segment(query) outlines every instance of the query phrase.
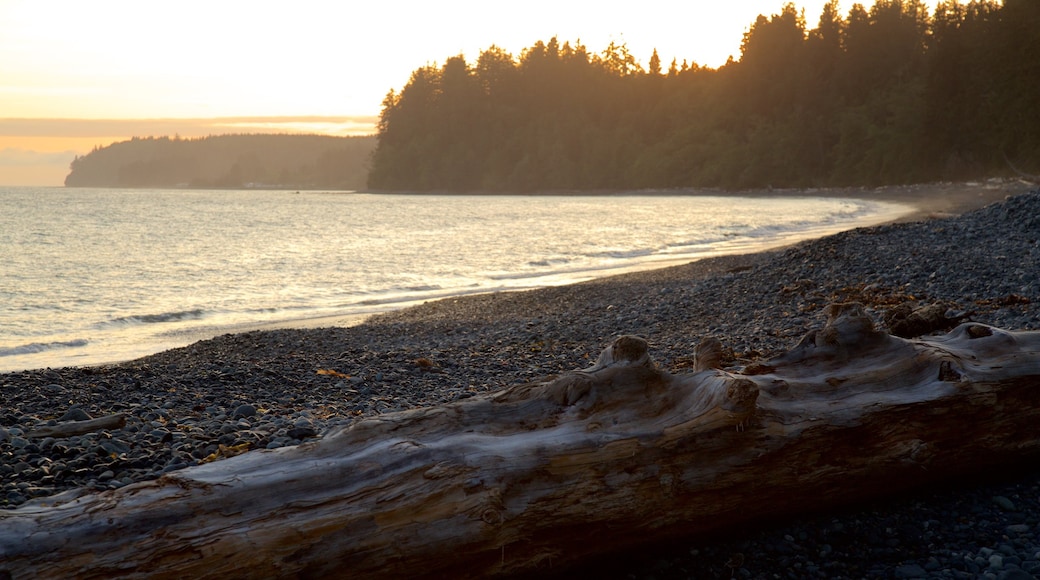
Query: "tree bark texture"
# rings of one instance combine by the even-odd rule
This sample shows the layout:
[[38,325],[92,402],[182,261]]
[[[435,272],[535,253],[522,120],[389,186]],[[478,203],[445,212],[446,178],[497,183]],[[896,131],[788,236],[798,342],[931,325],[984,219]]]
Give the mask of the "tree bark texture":
[[851,503],[1040,454],[1040,332],[1010,332],[975,323],[962,324],[945,336],[911,341],[876,331],[858,304],[831,305],[828,324],[806,336],[793,350],[764,363],[721,371],[718,341],[706,340],[697,348],[695,373],[671,375],[653,365],[643,338],[618,337],[591,368],[456,403],[372,417],[297,447],[258,451],[174,472],[155,480],[101,493],[72,493],[0,513],[0,572],[19,578],[348,577],[352,578],[481,577],[556,569],[652,541],[705,534],[757,521]]

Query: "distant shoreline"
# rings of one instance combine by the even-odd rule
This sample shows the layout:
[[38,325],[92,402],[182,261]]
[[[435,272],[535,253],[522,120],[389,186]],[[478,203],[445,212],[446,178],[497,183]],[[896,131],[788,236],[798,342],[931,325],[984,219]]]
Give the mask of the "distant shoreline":
[[139,187],[117,186],[72,186],[60,185],[52,187],[71,189],[146,189],[198,191],[275,191],[340,194],[443,196],[513,196],[536,197],[546,196],[619,197],[639,195],[656,196],[703,196],[763,198],[776,197],[817,197],[905,203],[919,208],[916,216],[926,217],[931,214],[956,215],[1003,199],[1008,196],[1023,193],[1035,186],[1013,178],[991,178],[986,180],[962,182],[943,182],[901,185],[804,188],[786,188],[733,190],[713,188],[674,188],[567,190],[520,192],[482,191],[424,191],[332,188],[291,185],[265,185],[261,187],[244,187],[145,186]]

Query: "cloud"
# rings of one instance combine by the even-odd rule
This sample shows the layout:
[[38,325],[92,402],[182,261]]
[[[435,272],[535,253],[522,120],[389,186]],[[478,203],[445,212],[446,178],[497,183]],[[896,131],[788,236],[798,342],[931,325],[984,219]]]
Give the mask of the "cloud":
[[46,118],[0,118],[0,136],[17,137],[47,137],[68,138],[154,136],[200,137],[231,133],[317,133],[335,135],[362,135],[375,133],[376,116],[338,117],[300,116],[296,117],[231,117],[188,119],[68,119]]
[[38,166],[59,165],[66,167],[77,154],[73,151],[51,152],[42,152],[18,148],[9,148],[0,149],[0,166],[9,167],[19,167]]

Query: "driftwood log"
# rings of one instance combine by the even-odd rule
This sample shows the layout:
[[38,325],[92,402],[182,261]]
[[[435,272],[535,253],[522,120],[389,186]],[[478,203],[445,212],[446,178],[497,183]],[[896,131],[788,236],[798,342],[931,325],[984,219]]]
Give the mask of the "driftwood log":
[[107,416],[91,419],[62,423],[52,426],[45,426],[29,432],[26,436],[30,438],[59,437],[68,437],[108,429],[117,429],[123,427],[127,421],[124,413],[116,413]]
[[0,574],[15,578],[230,577],[477,577],[555,569],[647,542],[706,533],[758,520],[848,503],[1038,455],[1040,442],[1040,332],[1009,332],[969,322],[940,337],[908,341],[875,330],[858,305],[832,305],[829,322],[781,357],[741,369],[717,370],[719,343],[707,340],[696,352],[696,373],[672,376],[654,366],[640,337],[617,338],[592,368],[456,403],[370,418],[297,447],[251,452],[107,492],[71,494],[0,513]]

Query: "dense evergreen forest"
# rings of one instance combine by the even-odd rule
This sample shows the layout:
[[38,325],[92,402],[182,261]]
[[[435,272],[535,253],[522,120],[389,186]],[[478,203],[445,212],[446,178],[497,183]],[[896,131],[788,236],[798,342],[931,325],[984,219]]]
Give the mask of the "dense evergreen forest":
[[375,137],[337,137],[317,135],[226,135],[192,139],[162,137],[136,138],[95,149],[87,155],[74,158],[65,186],[128,187],[256,188],[337,189],[361,189],[365,187],[369,161],[376,142]]
[[1011,165],[1040,174],[1040,0],[942,0],[933,13],[919,0],[878,0],[869,8],[857,3],[843,16],[836,1],[828,2],[813,29],[795,4],[785,4],[777,15],[758,17],[743,37],[740,59],[712,69],[685,62],[662,63],[655,50],[645,69],[624,44],[613,43],[596,55],[577,42],[539,41],[516,58],[495,46],[485,50],[473,64],[459,56],[415,70],[401,92],[391,91],[384,101],[368,186],[382,190],[533,191],[676,187],[722,187],[727,188],[874,185],[963,179],[1011,173]]

